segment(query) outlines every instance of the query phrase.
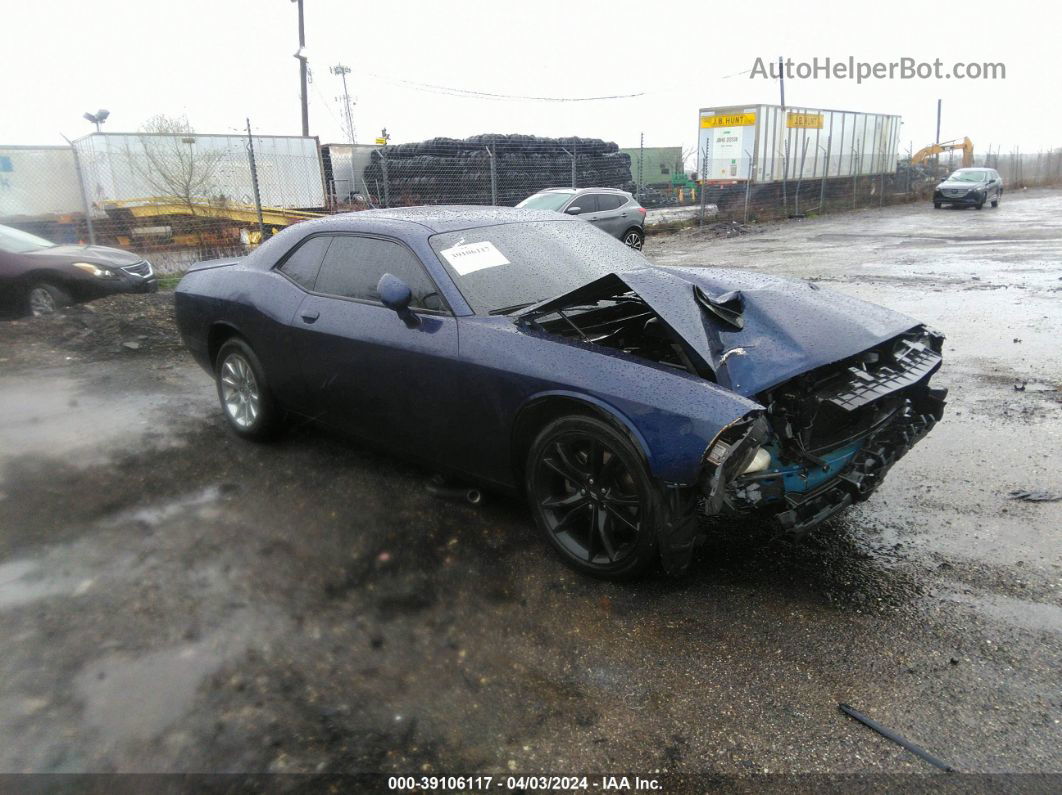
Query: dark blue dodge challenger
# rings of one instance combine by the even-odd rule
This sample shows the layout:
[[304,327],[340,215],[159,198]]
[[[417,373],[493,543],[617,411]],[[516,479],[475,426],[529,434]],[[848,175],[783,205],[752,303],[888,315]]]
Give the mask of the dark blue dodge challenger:
[[224,414],[237,435],[264,439],[288,413],[309,417],[468,481],[526,494],[537,524],[565,561],[581,571],[610,578],[630,577],[660,559],[668,572],[682,572],[708,523],[698,518],[767,514],[782,531],[800,534],[873,492],[889,468],[941,418],[947,392],[928,383],[941,364],[942,336],[906,316],[801,282],[730,269],[653,267],[642,255],[581,220],[545,211],[460,207],[419,207],[335,216],[290,227],[241,260],[204,262],[186,275],[176,291],[177,318],[184,342],[215,379]]

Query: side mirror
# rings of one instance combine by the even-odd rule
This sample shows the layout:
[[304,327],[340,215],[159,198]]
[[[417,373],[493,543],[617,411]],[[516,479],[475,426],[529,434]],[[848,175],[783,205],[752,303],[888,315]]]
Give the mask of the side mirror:
[[409,307],[412,301],[412,292],[409,286],[401,279],[389,273],[384,273],[378,281],[377,292],[384,306],[395,311],[408,327],[413,327],[417,325],[417,317],[410,311]]
[[580,206],[571,206],[565,211],[567,215],[568,214],[576,215],[580,214],[581,210]]

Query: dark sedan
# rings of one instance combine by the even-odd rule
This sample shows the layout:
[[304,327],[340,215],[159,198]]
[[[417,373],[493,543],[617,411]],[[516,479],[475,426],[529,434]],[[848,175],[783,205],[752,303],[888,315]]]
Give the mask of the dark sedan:
[[990,202],[992,207],[998,207],[1003,193],[1003,181],[996,169],[984,168],[963,168],[954,172],[935,188],[933,196],[934,207],[939,210],[944,203],[956,206],[971,206],[980,211],[986,202]]
[[158,291],[158,283],[150,263],[135,254],[111,247],[78,245],[60,245],[15,228],[0,225],[0,309],[35,315],[47,314],[67,305],[117,293]]
[[595,227],[547,211],[440,207],[369,211],[306,222],[287,229],[241,260],[207,262],[185,275],[176,292],[177,322],[187,347],[214,378],[224,415],[236,434],[257,440],[268,436],[286,413],[314,419],[463,480],[525,494],[540,530],[567,563],[584,572],[614,578],[636,575],[660,559],[668,572],[681,572],[708,523],[763,512],[783,531],[800,534],[873,492],[891,466],[939,420],[947,392],[928,383],[941,364],[942,336],[908,317],[805,283],[731,269],[654,267],[641,255]]

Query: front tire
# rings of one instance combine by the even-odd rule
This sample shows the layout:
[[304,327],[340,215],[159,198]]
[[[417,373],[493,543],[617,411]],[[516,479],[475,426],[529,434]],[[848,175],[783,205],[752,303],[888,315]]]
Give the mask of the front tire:
[[233,338],[221,346],[215,361],[215,372],[218,397],[228,425],[237,435],[250,440],[260,441],[268,439],[275,433],[278,423],[278,413],[262,366],[250,345],[240,338]]
[[626,231],[622,238],[622,242],[626,245],[636,250],[641,250],[644,243],[644,233],[640,230],[636,228],[631,228]]
[[26,302],[26,308],[27,314],[36,317],[53,313],[58,310],[71,304],[73,299],[70,294],[62,288],[48,283],[39,283],[32,286],[27,293]]
[[586,416],[574,415],[555,420],[542,430],[529,450],[525,470],[525,485],[531,509],[538,527],[566,564],[583,573],[612,580],[631,579],[644,573],[657,559],[657,517],[661,515],[659,492],[649,474],[642,456],[627,436],[602,420]]

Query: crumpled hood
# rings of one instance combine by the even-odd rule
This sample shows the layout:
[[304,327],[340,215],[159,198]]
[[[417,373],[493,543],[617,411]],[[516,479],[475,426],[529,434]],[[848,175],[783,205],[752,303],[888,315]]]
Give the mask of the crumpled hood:
[[[851,356],[921,325],[908,316],[807,283],[738,269],[649,267],[607,275],[568,293],[529,307],[518,314],[522,317],[535,316],[633,291],[686,343],[687,351],[694,363],[721,384],[744,396],[751,396],[800,374]],[[740,306],[741,329],[706,308],[705,299],[731,298],[727,306]],[[726,296],[736,291],[740,296]]]

